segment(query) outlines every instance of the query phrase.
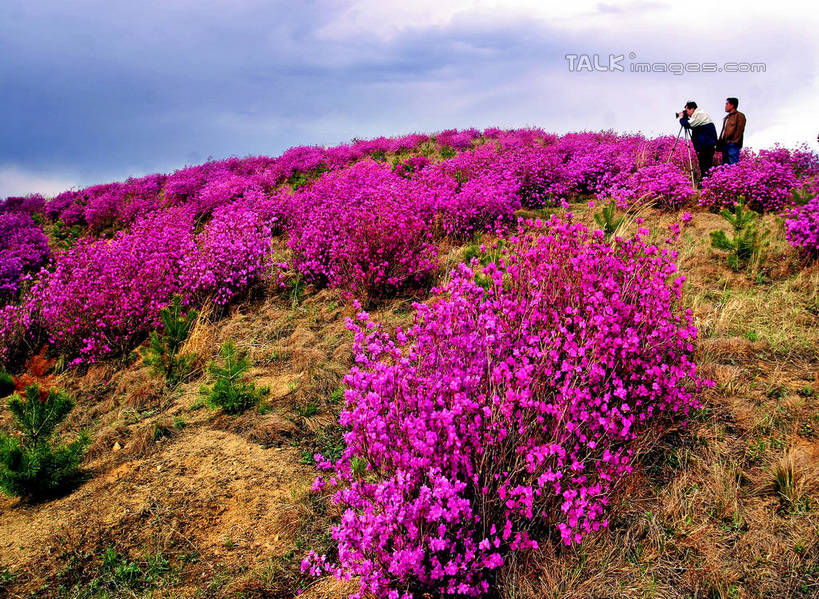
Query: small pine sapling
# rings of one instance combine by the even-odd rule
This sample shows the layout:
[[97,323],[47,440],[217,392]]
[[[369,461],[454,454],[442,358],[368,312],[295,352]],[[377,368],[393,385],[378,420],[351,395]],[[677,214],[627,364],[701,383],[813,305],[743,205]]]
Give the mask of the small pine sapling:
[[181,299],[178,295],[173,297],[172,304],[160,310],[160,316],[163,327],[161,336],[157,331],[151,331],[149,347],[143,349],[142,353],[145,363],[151,366],[157,374],[163,375],[168,382],[172,384],[178,381],[186,375],[194,358],[192,354],[179,355],[179,350],[186,339],[198,315],[198,311],[192,310],[184,316],[181,315]]
[[751,260],[760,256],[764,242],[767,236],[767,232],[760,232],[757,226],[757,215],[746,208],[744,198],[740,198],[734,208],[733,212],[725,208],[719,213],[734,229],[733,237],[729,238],[725,232],[721,230],[710,233],[712,247],[730,252],[727,258],[728,266],[737,272],[746,267]]
[[594,214],[594,218],[599,227],[604,231],[605,239],[608,240],[620,226],[625,218],[623,216],[615,219],[616,202],[612,200],[604,207],[598,212]]
[[5,397],[11,394],[15,390],[15,385],[13,376],[6,372],[0,369],[0,397]]
[[246,355],[242,352],[237,351],[232,341],[228,340],[222,346],[220,350],[222,365],[212,362],[209,366],[209,371],[215,380],[212,386],[202,385],[201,394],[206,395],[209,405],[213,408],[220,408],[227,414],[238,414],[257,404],[268,391],[266,387],[257,388],[253,383],[246,381],[245,374],[249,366]]
[[73,408],[74,403],[64,392],[52,389],[43,395],[38,385],[28,385],[23,398],[16,392],[7,405],[14,418],[14,433],[0,432],[0,490],[11,496],[38,499],[61,489],[75,477],[90,440],[86,433],[82,432],[70,444],[52,443],[52,437],[55,429]]

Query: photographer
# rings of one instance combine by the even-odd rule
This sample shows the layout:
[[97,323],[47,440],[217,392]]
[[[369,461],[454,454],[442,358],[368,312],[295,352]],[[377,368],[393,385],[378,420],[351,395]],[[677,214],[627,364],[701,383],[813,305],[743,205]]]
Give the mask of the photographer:
[[698,159],[700,171],[700,180],[713,167],[713,158],[717,141],[717,134],[715,126],[710,116],[697,106],[696,102],[689,101],[681,112],[675,114],[682,126],[690,131],[691,137]]
[[746,123],[746,119],[745,115],[737,110],[738,104],[738,99],[734,97],[730,97],[726,99],[725,110],[727,114],[724,118],[723,125],[718,144],[722,152],[723,158],[723,164],[734,164],[738,162],[740,150],[743,146],[744,131]]

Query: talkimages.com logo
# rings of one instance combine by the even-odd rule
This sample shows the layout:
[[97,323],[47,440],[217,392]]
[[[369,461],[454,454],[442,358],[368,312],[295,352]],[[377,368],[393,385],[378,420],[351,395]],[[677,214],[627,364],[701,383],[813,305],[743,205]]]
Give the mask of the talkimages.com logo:
[[642,73],[670,73],[674,75],[681,75],[688,73],[766,73],[766,64],[762,62],[726,62],[722,63],[712,62],[661,62],[637,61],[637,56],[634,51],[627,54],[564,54],[570,72],[619,72]]

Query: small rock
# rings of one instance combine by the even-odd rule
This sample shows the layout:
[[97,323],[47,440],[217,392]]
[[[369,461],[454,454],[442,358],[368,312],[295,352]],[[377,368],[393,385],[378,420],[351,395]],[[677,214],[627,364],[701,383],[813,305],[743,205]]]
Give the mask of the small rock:
[[119,451],[123,448],[122,447],[118,441],[113,445],[113,451]]

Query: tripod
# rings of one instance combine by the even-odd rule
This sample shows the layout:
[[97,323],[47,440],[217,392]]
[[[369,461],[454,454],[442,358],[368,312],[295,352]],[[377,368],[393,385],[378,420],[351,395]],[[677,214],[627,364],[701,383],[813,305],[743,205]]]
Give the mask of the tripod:
[[681,136],[684,135],[686,145],[688,152],[687,151],[689,166],[689,171],[692,182],[692,186],[695,190],[697,188],[693,171],[693,164],[691,156],[691,146],[693,142],[690,135],[690,131],[682,125],[681,125],[673,146],[666,161],[668,163],[672,158],[678,142]]

